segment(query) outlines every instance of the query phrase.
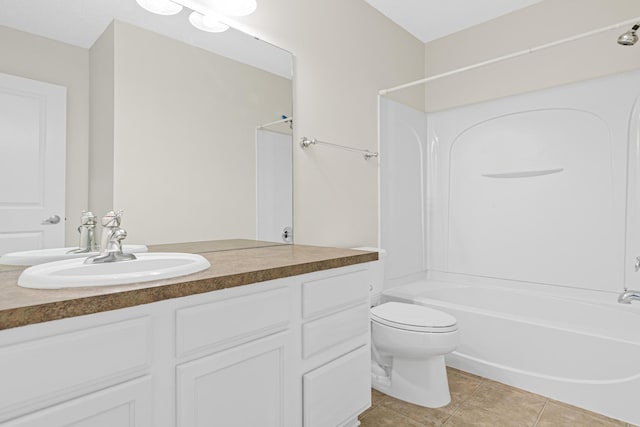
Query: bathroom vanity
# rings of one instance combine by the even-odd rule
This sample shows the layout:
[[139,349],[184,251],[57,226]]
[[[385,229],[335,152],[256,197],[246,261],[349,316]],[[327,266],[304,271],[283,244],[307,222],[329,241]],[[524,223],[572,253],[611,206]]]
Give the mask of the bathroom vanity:
[[15,284],[21,270],[0,270],[0,426],[145,426],[149,427],[194,426],[287,426],[324,427],[357,425],[357,416],[370,405],[370,363],[368,262],[376,260],[378,253],[297,245],[283,245],[200,253],[212,264],[208,270],[181,278],[130,285],[46,291],[20,288]]

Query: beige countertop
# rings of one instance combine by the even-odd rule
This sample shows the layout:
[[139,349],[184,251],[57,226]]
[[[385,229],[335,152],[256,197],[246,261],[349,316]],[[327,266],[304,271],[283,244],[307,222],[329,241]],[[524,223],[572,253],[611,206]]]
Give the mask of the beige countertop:
[[233,287],[377,260],[378,253],[346,249],[297,245],[270,244],[245,240],[203,242],[151,246],[149,251],[164,252],[169,251],[198,253],[208,259],[211,265],[207,270],[186,276],[156,281],[125,285],[49,290],[26,289],[18,286],[17,280],[24,267],[6,267],[0,270],[0,330],[59,319],[107,311]]

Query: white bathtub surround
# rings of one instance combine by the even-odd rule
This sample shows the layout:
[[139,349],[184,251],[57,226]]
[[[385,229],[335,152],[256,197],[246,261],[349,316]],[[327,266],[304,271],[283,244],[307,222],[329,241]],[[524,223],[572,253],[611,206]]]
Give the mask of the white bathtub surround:
[[634,258],[640,254],[640,145],[638,141],[640,72],[635,71],[434,113],[424,113],[381,98],[381,243],[387,250],[386,296],[392,300],[426,305],[456,316],[460,332],[460,347],[446,359],[452,366],[638,425],[640,418],[633,397],[640,386],[640,328],[640,306],[617,304],[617,296],[626,288],[639,288],[640,274],[634,271]]

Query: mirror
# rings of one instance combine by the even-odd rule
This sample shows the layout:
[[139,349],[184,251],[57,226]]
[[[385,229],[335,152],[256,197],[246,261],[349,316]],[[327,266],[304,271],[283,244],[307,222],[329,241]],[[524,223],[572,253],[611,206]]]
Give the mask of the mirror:
[[[284,226],[291,226],[291,206],[279,209],[289,216],[281,226],[275,218],[264,219],[257,211],[271,212],[291,200],[291,155],[273,154],[269,148],[275,139],[291,149],[292,61],[290,53],[232,29],[222,33],[206,33],[189,25],[189,9],[172,16],[157,16],[139,7],[135,0],[0,0],[0,43],[3,53],[0,63],[0,72],[63,86],[67,89],[66,142],[66,246],[76,246],[80,212],[88,208],[101,217],[108,209],[124,209],[122,226],[128,231],[128,242],[149,245],[227,239],[267,240],[281,243]],[[270,176],[281,176],[288,166],[288,183],[277,178],[269,185]],[[282,228],[265,233],[265,227]],[[23,246],[13,250],[36,249]]]

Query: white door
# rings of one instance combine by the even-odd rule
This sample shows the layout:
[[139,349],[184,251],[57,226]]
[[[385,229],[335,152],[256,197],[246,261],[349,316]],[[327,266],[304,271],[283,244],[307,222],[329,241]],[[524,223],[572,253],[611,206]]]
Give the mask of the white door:
[[277,242],[292,242],[292,139],[290,135],[264,130],[258,130],[256,135],[257,153],[256,161],[257,189],[257,240]]
[[66,88],[51,84],[0,73],[0,254],[21,250],[60,247],[64,246],[65,149],[66,139]]

